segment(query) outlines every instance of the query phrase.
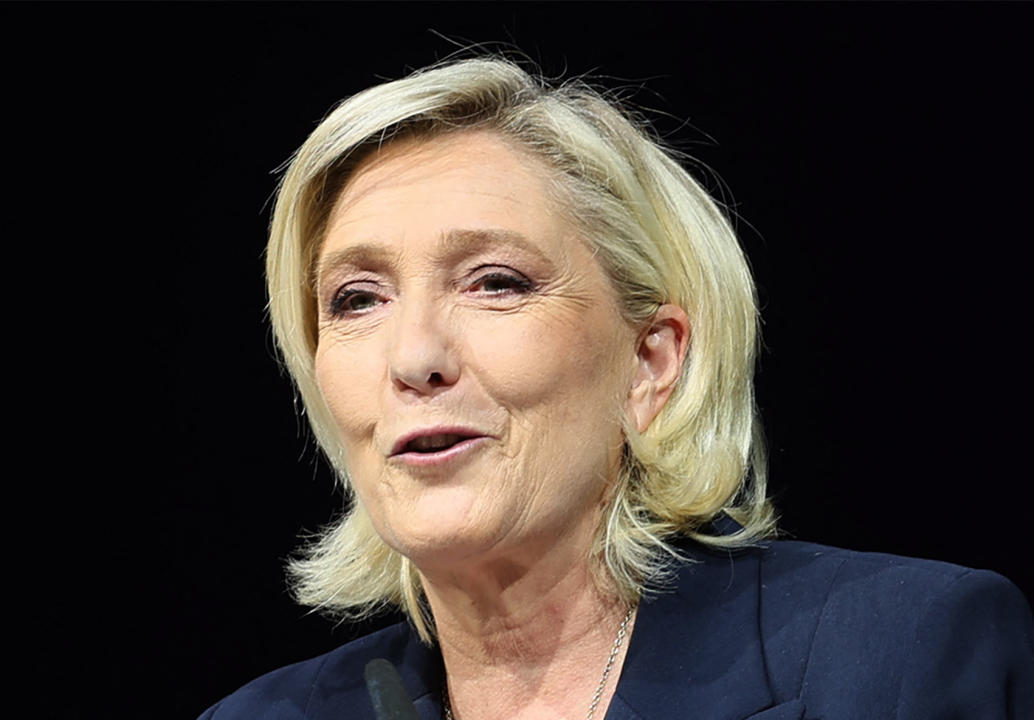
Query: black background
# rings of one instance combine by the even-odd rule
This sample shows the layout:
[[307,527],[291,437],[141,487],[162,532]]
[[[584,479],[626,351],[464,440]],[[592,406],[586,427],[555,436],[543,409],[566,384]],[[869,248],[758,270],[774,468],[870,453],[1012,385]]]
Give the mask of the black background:
[[25,285],[18,299],[43,319],[32,323],[42,342],[21,345],[51,394],[27,435],[51,441],[34,456],[34,529],[17,551],[37,570],[26,581],[48,612],[37,668],[64,678],[48,704],[57,717],[190,717],[261,672],[329,649],[357,632],[305,614],[286,594],[282,566],[303,531],[315,530],[338,510],[340,498],[292,405],[292,390],[274,360],[264,308],[262,252],[277,169],[336,101],[381,79],[396,78],[472,42],[512,42],[552,76],[593,73],[605,87],[628,87],[665,137],[703,163],[696,175],[730,206],[759,283],[766,336],[757,389],[770,446],[772,490],[790,536],[852,548],[926,557],[1000,571],[1033,597],[1029,452],[1028,266],[1032,111],[1029,107],[1031,5],[891,4],[389,4],[146,4],[5,6],[5,55],[15,99],[8,114],[9,175],[17,178],[8,248]]

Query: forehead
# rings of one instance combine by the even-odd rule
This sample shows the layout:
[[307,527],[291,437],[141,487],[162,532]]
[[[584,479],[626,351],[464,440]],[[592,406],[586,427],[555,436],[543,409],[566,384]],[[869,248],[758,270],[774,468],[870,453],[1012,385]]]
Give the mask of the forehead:
[[466,131],[433,138],[396,140],[377,150],[359,164],[338,196],[330,214],[323,251],[354,242],[408,243],[431,234],[437,236],[453,231],[502,230],[519,236],[558,240],[577,234],[551,195],[552,171],[541,161],[492,132]]
[[486,131],[463,131],[438,136],[405,138],[391,141],[373,151],[358,164],[336,199],[332,215],[344,213],[372,193],[422,182],[476,180],[507,188],[515,193],[526,192],[545,194],[544,179],[551,174],[545,163],[494,132]]

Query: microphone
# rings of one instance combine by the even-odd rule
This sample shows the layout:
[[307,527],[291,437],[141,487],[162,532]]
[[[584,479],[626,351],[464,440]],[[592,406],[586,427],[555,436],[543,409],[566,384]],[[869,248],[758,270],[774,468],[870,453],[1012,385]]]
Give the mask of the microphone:
[[386,659],[378,658],[372,660],[365,666],[364,677],[366,685],[377,720],[420,720],[417,712],[394,666]]

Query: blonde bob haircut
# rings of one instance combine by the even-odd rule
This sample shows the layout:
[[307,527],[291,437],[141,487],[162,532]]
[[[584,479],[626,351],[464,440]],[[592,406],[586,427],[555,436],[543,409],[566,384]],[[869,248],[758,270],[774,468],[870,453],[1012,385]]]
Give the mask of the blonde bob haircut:
[[[317,537],[289,567],[297,600],[340,617],[359,617],[392,606],[403,608],[424,640],[430,643],[433,629],[416,568],[381,540],[361,502],[353,496],[338,431],[315,379],[314,360],[318,339],[314,271],[332,205],[359,161],[381,145],[401,137],[427,139],[467,130],[492,131],[552,168],[551,188],[609,276],[628,324],[644,329],[662,303],[676,304],[687,312],[691,330],[690,348],[675,390],[654,422],[641,435],[626,421],[623,467],[590,558],[598,581],[630,603],[663,578],[677,552],[670,543],[679,534],[710,546],[731,547],[749,544],[774,532],[774,514],[765,494],[765,463],[753,393],[758,317],[752,276],[729,222],[709,195],[637,120],[581,81],[552,85],[503,58],[489,57],[448,62],[368,89],[344,101],[321,122],[291,160],[279,188],[266,255],[271,320],[278,346],[298,389],[316,439],[341,479],[351,502],[346,513]],[[732,535],[712,530],[709,522],[724,512],[740,525]]]

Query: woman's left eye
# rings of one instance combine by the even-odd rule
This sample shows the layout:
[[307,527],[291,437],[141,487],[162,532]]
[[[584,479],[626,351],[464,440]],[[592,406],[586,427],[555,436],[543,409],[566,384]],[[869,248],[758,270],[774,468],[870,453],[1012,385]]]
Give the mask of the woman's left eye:
[[467,287],[469,291],[478,292],[489,295],[523,294],[529,292],[534,288],[532,282],[523,276],[513,272],[490,271],[477,277],[472,284]]

